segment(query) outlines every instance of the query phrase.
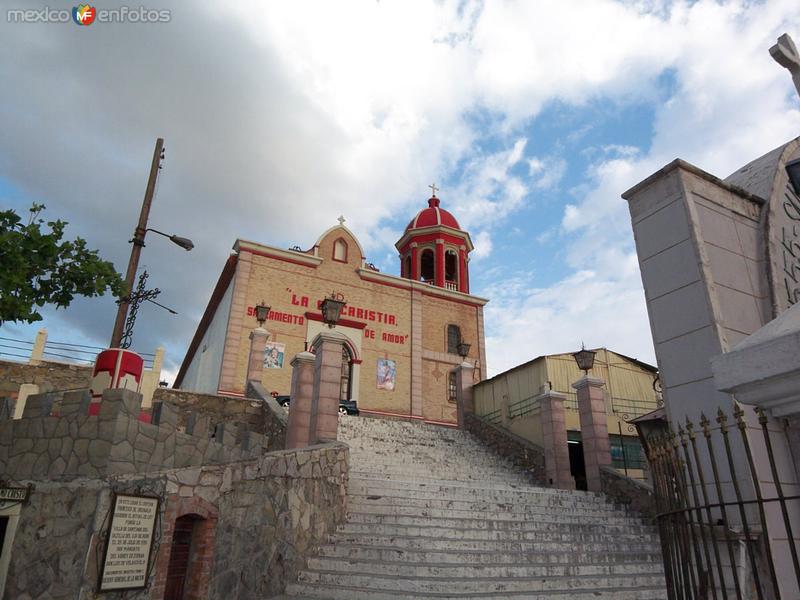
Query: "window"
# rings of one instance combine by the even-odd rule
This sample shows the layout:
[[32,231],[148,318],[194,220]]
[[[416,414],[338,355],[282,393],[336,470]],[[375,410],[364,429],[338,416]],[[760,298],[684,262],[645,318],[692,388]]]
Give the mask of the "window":
[[461,341],[460,328],[456,325],[451,324],[447,326],[447,352],[451,354],[458,354],[458,345]]
[[347,262],[347,250],[348,250],[346,242],[341,238],[334,241],[333,252],[333,259],[340,262]]
[[422,281],[434,281],[434,271],[435,259],[433,250],[429,249],[426,249],[422,252],[420,261],[421,265],[420,274]]
[[456,373],[455,371],[451,371],[448,376],[448,402],[455,403],[457,402],[457,386]]
[[342,362],[340,384],[340,401],[350,400],[352,392],[351,382],[352,378],[352,363],[350,354],[347,347],[343,345],[342,352]]
[[448,250],[445,255],[445,281],[455,282],[457,281],[458,269],[457,265],[458,261],[457,255],[453,250]]
[[619,470],[630,469],[641,469],[645,468],[645,460],[642,446],[639,439],[633,436],[622,436],[610,434],[609,436],[611,459],[612,457],[612,467]]

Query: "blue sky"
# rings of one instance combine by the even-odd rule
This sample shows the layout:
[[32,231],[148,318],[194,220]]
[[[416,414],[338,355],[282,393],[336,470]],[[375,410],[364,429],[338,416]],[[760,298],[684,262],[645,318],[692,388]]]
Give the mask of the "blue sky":
[[[472,291],[491,300],[486,309],[487,357],[491,374],[545,353],[570,351],[580,345],[605,346],[652,363],[654,356],[627,208],[619,194],[678,156],[721,177],[800,133],[800,104],[787,72],[772,61],[767,50],[784,31],[800,39],[800,20],[795,2],[542,1],[538,2],[470,2],[230,3],[221,19],[218,3],[171,3],[169,24],[15,24],[0,20],[6,50],[0,58],[3,134],[0,138],[0,205],[23,210],[34,200],[48,205],[48,216],[70,220],[69,233],[83,236],[124,271],[155,137],[166,138],[167,157],[151,215],[151,226],[193,238],[197,247],[189,254],[155,236],[142,255],[162,302],[181,312],[176,318],[148,305],[141,310],[133,347],[148,352],[165,345],[167,373],[175,373],[234,240],[239,237],[282,247],[309,245],[343,213],[371,260],[390,274],[400,270],[393,244],[437,183],[442,202],[471,234],[476,247],[470,266]],[[69,310],[44,312],[51,339],[103,346],[109,338],[114,304],[108,298],[77,301]],[[39,325],[3,324],[0,336],[32,339]]]

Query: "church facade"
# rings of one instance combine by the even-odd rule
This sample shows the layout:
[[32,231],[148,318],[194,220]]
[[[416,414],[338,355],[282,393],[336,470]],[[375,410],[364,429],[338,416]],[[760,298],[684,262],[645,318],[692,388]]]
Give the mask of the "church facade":
[[488,300],[469,294],[469,254],[473,248],[470,237],[434,195],[408,225],[396,245],[400,262],[400,276],[381,273],[367,261],[360,243],[343,222],[325,231],[309,250],[286,250],[240,239],[235,242],[175,380],[175,388],[213,394],[241,396],[245,390],[251,331],[257,326],[255,307],[263,303],[271,307],[264,326],[269,332],[262,381],[267,391],[288,396],[291,385],[291,360],[327,327],[322,320],[320,305],[324,298],[339,293],[347,303],[335,330],[346,337],[340,398],[356,400],[361,412],[447,423],[456,423],[455,383],[451,371],[463,361],[458,344],[469,344],[466,360],[475,366],[474,379],[479,382],[486,374],[483,309]]

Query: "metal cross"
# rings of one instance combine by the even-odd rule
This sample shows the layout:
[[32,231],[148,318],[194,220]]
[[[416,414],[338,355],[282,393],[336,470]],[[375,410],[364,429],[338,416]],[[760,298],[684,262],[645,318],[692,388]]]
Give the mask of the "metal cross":
[[778,38],[777,43],[770,48],[769,52],[773,59],[788,70],[792,74],[793,81],[799,96],[800,94],[800,55],[791,37],[787,34],[783,34]]
[[145,269],[139,277],[136,291],[127,297],[122,299],[129,303],[129,310],[122,339],[120,344],[120,348],[129,348],[131,344],[133,331],[139,306],[143,301],[151,301],[161,293],[158,288],[151,290],[146,290],[145,287],[149,275]]
[[436,192],[438,188],[435,185],[435,183],[428,186],[429,187],[432,189],[432,197],[436,198]]
[[346,220],[343,216],[340,215],[339,219],[338,217],[338,221],[341,227],[342,226],[343,226]]

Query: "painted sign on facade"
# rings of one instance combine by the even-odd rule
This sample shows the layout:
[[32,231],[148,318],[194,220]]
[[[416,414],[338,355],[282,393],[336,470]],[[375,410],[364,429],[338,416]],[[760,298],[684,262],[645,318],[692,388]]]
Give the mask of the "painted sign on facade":
[[118,494],[115,499],[104,563],[101,574],[100,591],[141,588],[146,586],[148,569],[154,529],[158,508],[158,498]]
[[393,360],[382,358],[377,359],[377,388],[390,391],[394,391],[396,384],[396,362]]
[[271,342],[267,341],[265,349],[264,362],[264,368],[277,369],[283,368],[285,352],[285,343]]

